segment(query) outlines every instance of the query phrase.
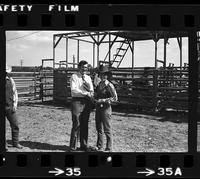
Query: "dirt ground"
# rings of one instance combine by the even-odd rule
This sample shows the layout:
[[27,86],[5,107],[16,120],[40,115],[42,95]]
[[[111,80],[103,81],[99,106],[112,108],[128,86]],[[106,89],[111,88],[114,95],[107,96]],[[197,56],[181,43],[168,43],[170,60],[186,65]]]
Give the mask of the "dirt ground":
[[[160,115],[141,114],[134,112],[113,110],[112,122],[113,140],[113,152],[188,152],[188,130],[187,115],[179,114],[170,112]],[[51,102],[43,103],[43,104],[39,101],[20,103],[17,112],[20,130],[20,143],[24,148],[20,150],[15,148],[9,147],[7,152],[67,152],[69,148],[69,143],[72,123],[71,120],[71,116],[70,107],[66,105],[58,105]],[[89,137],[88,142],[90,146],[95,146],[97,137],[95,127],[95,112],[93,111],[90,116],[89,127]],[[8,144],[11,143],[11,133],[8,121],[6,119],[6,139]]]

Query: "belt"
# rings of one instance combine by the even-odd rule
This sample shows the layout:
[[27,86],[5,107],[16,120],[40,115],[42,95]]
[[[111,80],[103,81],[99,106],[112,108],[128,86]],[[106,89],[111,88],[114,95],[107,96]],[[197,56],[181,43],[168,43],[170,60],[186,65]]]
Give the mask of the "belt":
[[72,100],[85,100],[87,98],[83,97],[72,97]]

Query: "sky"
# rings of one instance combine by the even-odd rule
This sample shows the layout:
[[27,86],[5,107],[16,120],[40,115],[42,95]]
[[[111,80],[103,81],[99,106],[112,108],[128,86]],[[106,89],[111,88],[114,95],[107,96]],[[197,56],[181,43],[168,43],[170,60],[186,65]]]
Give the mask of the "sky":
[[[11,66],[40,66],[42,63],[41,59],[49,59],[53,58],[53,34],[63,33],[67,33],[72,31],[6,31],[6,63]],[[134,42],[134,66],[137,67],[154,66],[154,62],[155,54],[154,56],[155,48],[153,40],[148,40],[146,41],[140,41]],[[168,40],[167,51],[167,67],[169,63],[174,63],[175,67],[180,65],[180,53],[178,43],[176,38],[172,38]],[[80,42],[80,60],[87,60],[93,66],[93,47],[91,43]],[[56,49],[56,62],[66,59],[66,53],[65,40],[61,40]],[[69,62],[73,62],[73,55],[77,60],[77,41],[73,40],[69,40],[69,52],[68,56]],[[183,64],[188,62],[188,38],[183,38],[183,51],[182,55],[183,59]],[[130,48],[120,66],[123,67],[130,67],[132,63],[132,58]],[[163,61],[163,52],[164,54],[163,45],[163,41],[161,38],[158,42],[158,59]],[[100,45],[100,60],[103,60],[108,50],[108,46],[103,44],[104,45]],[[116,48],[121,44],[117,43],[112,47],[111,59],[116,52]],[[52,66],[52,63],[48,62],[50,63],[45,63],[45,66]],[[158,66],[161,66],[161,63],[158,63]],[[95,64],[96,67],[96,61]]]

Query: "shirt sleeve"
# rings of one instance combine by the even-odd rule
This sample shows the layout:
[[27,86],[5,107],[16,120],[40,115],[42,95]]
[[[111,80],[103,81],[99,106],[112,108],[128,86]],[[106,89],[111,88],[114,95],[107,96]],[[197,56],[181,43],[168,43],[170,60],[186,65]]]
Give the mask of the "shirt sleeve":
[[90,92],[94,92],[94,89],[91,77],[89,75],[88,81],[90,88]]
[[70,81],[71,93],[72,93],[78,96],[79,95],[83,96],[87,95],[87,92],[82,91],[80,88],[78,88],[76,76],[74,75],[72,75],[70,79]]
[[118,101],[118,98],[116,90],[113,84],[112,83],[108,83],[107,88],[108,86],[109,93],[110,91],[111,96],[112,97],[108,98],[109,102],[114,102]]
[[16,108],[17,107],[18,101],[18,95],[16,87],[16,85],[13,79],[11,78],[12,87],[13,93],[13,104]]

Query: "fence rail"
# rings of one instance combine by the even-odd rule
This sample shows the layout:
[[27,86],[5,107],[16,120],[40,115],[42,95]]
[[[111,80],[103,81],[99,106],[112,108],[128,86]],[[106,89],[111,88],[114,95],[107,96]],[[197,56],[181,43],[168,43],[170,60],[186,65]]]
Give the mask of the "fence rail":
[[[161,69],[156,70],[152,68],[148,68],[148,70],[144,68],[136,68],[133,70],[130,68],[124,68],[112,69],[112,78],[111,80],[115,86],[118,94],[119,99],[119,103],[131,104],[137,108],[141,108],[153,110],[159,110],[168,108],[172,108],[176,110],[188,110],[188,69],[182,69],[182,70],[178,67],[173,68]],[[68,102],[71,98],[70,85],[69,80],[71,76],[76,70],[74,69],[55,69],[54,72],[54,84],[53,99],[57,101],[61,101]]]
[[39,82],[38,81],[36,78],[39,74],[39,72],[11,72],[10,75],[14,80],[15,82],[18,94],[19,100],[20,101],[30,100],[39,99],[40,93],[39,95],[39,90],[40,89],[36,90],[37,86],[35,85]]
[[[118,94],[119,99],[119,103],[126,104],[128,103],[132,105],[136,108],[140,108],[156,110],[171,108],[178,110],[188,110],[188,70],[180,70],[179,68],[171,69],[162,69],[156,70],[152,68],[146,70],[143,68],[135,68],[134,71],[132,69],[124,68],[122,69],[118,68],[117,70],[113,69],[112,72],[112,78],[111,80],[115,86]],[[17,88],[19,96],[19,100],[25,100],[38,99],[45,100],[46,97],[50,97],[57,101],[67,102],[71,100],[70,79],[71,75],[77,71],[77,69],[71,68],[65,69],[67,68],[58,68],[53,71],[49,71],[41,73],[27,72],[16,72],[11,73],[11,75],[15,81]],[[200,89],[199,92],[199,96],[198,100],[200,105]],[[199,80],[199,90],[200,88],[200,78]]]

